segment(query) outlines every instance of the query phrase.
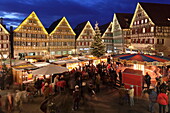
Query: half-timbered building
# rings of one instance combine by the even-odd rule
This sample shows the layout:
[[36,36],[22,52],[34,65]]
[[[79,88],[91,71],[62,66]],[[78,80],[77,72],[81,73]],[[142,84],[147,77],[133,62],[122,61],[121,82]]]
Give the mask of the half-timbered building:
[[9,31],[8,31],[3,23],[3,18],[0,18],[0,59],[1,59],[9,57],[10,51],[10,39],[9,41],[10,37],[9,38],[10,34]]
[[113,39],[112,26],[112,22],[109,22],[109,23],[99,26],[100,31],[101,33],[101,37],[106,47],[106,52],[108,53],[112,53],[113,51]]
[[169,12],[170,8],[170,4],[166,4],[150,3],[138,3],[132,20],[130,27],[132,31],[131,40],[132,44],[132,48],[136,49],[144,53],[156,54],[160,54],[161,53],[162,55],[169,56],[170,54],[170,14]]
[[75,54],[75,35],[76,35],[74,31],[73,30],[65,17],[62,18],[52,23],[48,30],[49,34],[49,43],[48,48],[51,55],[62,55]]
[[95,32],[90,22],[88,21],[81,23],[76,26],[74,30],[76,34],[76,49],[78,54],[89,54],[90,52],[90,47],[93,40],[93,38],[95,34]]
[[113,36],[113,42],[114,52],[118,54],[121,53],[125,52],[126,49],[129,45],[130,47],[130,28],[129,28],[133,15],[134,14],[124,13],[115,13],[113,19],[113,30],[112,28]]
[[14,57],[18,57],[21,58],[25,56],[40,55],[44,55],[48,53],[48,33],[39,19],[34,11],[28,16],[28,17],[24,19],[22,23],[13,31],[13,41]]

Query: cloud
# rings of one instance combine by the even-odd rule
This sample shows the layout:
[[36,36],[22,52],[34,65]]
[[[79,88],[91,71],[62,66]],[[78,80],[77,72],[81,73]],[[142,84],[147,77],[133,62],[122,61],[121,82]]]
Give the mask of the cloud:
[[39,18],[42,22],[45,27],[49,27],[51,23],[64,16],[68,19],[73,28],[78,24],[88,20],[95,24],[95,21],[98,21],[100,25],[108,22],[112,21],[113,15],[116,11],[117,14],[118,12],[123,13],[133,13],[136,7],[137,2],[145,2],[170,3],[170,1],[168,0],[118,0],[0,0],[0,16],[5,18],[5,19],[8,23],[15,24],[22,22],[22,20],[28,16],[32,11],[35,11]]

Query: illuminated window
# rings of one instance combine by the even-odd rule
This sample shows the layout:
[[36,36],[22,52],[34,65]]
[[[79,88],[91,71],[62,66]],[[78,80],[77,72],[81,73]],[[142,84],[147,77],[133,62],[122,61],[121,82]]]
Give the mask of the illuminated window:
[[31,46],[31,42],[27,42],[27,46]]
[[7,48],[7,44],[5,44],[4,43],[3,48]]
[[151,32],[154,32],[154,27],[152,25],[151,30]]
[[2,32],[2,28],[0,28],[0,32]]
[[42,42],[42,47],[45,47],[46,46],[46,42]]
[[139,24],[139,21],[137,21],[137,24]]
[[146,32],[146,28],[143,28],[142,32],[145,33]]
[[148,19],[145,19],[145,23],[149,22],[148,21]]
[[141,24],[145,23],[144,22],[144,20],[141,20]]
[[136,25],[136,21],[135,20],[134,25]]

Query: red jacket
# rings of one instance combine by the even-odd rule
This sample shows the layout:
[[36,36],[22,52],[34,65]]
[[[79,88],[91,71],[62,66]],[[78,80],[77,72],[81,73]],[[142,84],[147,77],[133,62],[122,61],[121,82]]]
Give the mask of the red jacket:
[[168,96],[164,93],[160,93],[157,98],[157,102],[162,105],[168,105]]

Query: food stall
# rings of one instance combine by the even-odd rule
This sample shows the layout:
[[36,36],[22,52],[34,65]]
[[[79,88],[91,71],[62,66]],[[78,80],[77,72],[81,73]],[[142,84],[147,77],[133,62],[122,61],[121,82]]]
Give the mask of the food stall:
[[33,81],[33,77],[32,74],[29,73],[29,71],[36,69],[38,68],[32,64],[23,64],[21,65],[14,66],[12,67],[13,77],[13,81],[17,83],[22,84],[24,82],[26,82]]

